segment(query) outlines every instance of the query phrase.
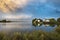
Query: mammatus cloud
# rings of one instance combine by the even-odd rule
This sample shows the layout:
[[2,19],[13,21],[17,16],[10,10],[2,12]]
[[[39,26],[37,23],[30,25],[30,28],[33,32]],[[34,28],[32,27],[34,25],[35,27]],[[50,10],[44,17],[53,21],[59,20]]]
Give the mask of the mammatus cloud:
[[8,19],[28,19],[32,17],[33,16],[29,14],[25,14],[15,15],[8,14],[8,15],[3,16],[3,18]]
[[26,5],[28,0],[0,0],[0,10],[6,13],[12,11],[16,10],[15,9],[24,7],[24,5]]

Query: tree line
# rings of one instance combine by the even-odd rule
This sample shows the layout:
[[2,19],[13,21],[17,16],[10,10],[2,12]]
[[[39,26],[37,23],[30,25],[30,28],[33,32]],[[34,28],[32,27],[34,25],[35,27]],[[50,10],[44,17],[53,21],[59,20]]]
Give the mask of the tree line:
[[60,25],[60,18],[54,19],[55,18],[45,19],[43,20],[39,18],[39,19],[36,18],[32,20],[32,24],[36,26],[36,25],[41,24],[39,25],[44,24],[53,24]]

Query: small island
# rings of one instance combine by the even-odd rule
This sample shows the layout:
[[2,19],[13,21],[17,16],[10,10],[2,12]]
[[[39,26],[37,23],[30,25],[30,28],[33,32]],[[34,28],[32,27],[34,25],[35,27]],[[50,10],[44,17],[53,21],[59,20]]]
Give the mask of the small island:
[[43,20],[39,18],[39,19],[36,18],[32,20],[32,25],[35,26],[40,26],[42,24],[47,25],[45,24],[54,25],[60,25],[60,18],[54,19],[56,18],[45,19]]
[[10,22],[12,22],[8,20],[8,21],[5,19],[4,20],[0,20],[0,22]]

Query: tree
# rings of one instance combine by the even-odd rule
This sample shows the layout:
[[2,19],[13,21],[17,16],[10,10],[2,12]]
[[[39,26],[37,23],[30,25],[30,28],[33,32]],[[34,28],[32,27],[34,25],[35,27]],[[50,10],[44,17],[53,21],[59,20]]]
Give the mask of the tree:
[[6,22],[6,18],[5,20],[2,20],[2,22]]
[[60,23],[60,18],[58,18],[57,20],[57,24],[59,27]]
[[60,22],[60,18],[59,19],[58,17],[57,22]]
[[39,27],[41,23],[42,25],[43,20],[42,19],[38,19],[36,18],[32,20],[32,23],[34,26],[38,26],[39,24]]
[[39,22],[43,22],[43,20],[42,19],[37,19],[41,21]]
[[32,24],[35,26],[37,26],[37,18],[36,18],[32,20]]
[[56,22],[57,21],[53,18],[52,18],[50,19],[49,19],[51,24],[55,24]]

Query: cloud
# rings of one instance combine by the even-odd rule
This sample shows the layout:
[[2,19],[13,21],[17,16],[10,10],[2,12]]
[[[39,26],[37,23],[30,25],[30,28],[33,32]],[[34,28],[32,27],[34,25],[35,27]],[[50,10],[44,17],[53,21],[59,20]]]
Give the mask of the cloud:
[[60,3],[60,0],[49,0],[56,3]]
[[8,19],[27,19],[32,18],[32,15],[28,14],[21,14],[17,15],[7,14],[9,15],[4,15],[3,18]]
[[45,3],[49,0],[30,0],[31,3],[32,1],[35,2]]
[[28,0],[0,0],[0,10],[6,13],[9,12],[14,11],[18,8],[22,8],[23,7],[27,4]]
[[40,3],[46,3],[48,1],[46,0],[40,0]]

